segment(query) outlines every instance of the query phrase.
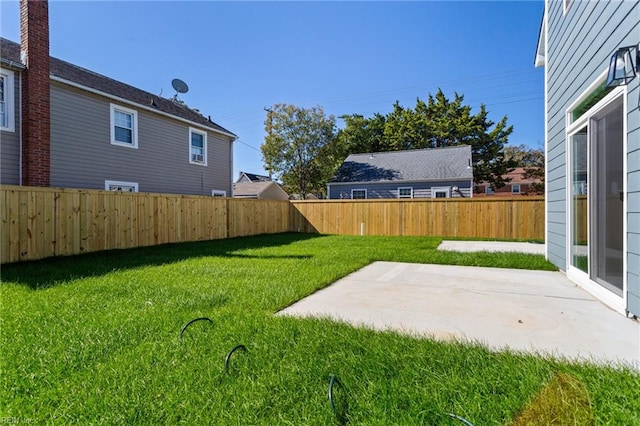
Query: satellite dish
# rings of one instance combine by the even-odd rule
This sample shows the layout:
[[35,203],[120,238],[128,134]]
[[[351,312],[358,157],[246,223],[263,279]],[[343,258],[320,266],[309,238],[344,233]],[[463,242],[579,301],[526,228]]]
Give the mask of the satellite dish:
[[183,81],[179,79],[173,79],[172,82],[172,87],[179,93],[187,93],[189,89],[186,83]]

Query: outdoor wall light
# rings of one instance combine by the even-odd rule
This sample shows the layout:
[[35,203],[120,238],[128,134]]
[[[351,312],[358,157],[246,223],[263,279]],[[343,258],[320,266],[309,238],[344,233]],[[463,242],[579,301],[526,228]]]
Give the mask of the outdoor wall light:
[[607,82],[607,87],[612,87],[629,84],[636,76],[636,74],[639,70],[640,56],[638,45],[634,45],[634,46],[622,47],[617,50],[611,57],[609,66]]

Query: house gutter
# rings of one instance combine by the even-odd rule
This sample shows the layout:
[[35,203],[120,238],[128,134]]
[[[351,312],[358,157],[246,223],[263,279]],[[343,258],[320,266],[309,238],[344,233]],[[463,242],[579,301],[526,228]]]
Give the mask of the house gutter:
[[203,130],[220,134],[231,138],[232,142],[238,138],[238,136],[232,133],[225,132],[209,127],[203,125],[162,111],[119,97],[79,84],[54,75],[50,75],[51,80],[60,83],[73,87],[101,96],[144,110],[180,121]]
[[20,70],[24,70],[27,68],[24,64],[10,60],[4,58],[0,58],[0,64],[3,64]]
[[[391,184],[396,183],[400,184],[411,183],[436,182],[462,181],[467,181],[470,177],[459,177],[455,178],[442,178],[432,179],[410,180],[390,180],[368,181],[362,181],[340,182],[331,182],[327,183],[327,188],[331,185],[345,185],[368,184]],[[473,180],[470,181],[473,182]]]
[[229,162],[229,175],[230,191],[230,195],[233,199],[234,193],[233,171],[234,153],[234,143],[235,139],[230,140]]

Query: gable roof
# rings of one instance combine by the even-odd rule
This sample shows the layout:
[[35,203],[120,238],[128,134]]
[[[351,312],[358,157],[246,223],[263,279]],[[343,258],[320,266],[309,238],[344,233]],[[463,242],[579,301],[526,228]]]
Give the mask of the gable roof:
[[506,179],[507,178],[511,179],[509,184],[522,184],[539,183],[542,181],[538,178],[525,178],[526,168],[522,167],[517,167],[512,171],[503,175]]
[[263,181],[259,182],[237,182],[233,184],[233,197],[253,198],[253,197],[257,198],[265,191],[273,185],[275,185],[284,194],[288,197],[286,193],[276,182],[272,181]]
[[[158,96],[105,76],[50,56],[50,73],[53,79],[63,83],[67,82],[113,96],[142,106],[148,109],[171,115],[209,128],[217,132],[222,133],[235,139],[236,135],[194,110],[182,104]],[[24,68],[20,59],[20,44],[0,37],[0,54],[4,63],[9,61],[15,64],[19,68]]]
[[254,182],[265,182],[272,181],[272,179],[268,176],[261,175],[244,172],[240,172],[240,176],[237,182],[241,182],[243,180],[243,176],[246,177],[249,181]]
[[403,181],[428,181],[462,179],[473,179],[473,171],[471,167],[471,146],[464,146],[372,153],[352,154],[347,157],[330,183],[365,182]]
[[[507,185],[516,184],[524,184],[539,183],[542,181],[538,178],[525,178],[526,168],[522,167],[518,167],[509,172],[501,176],[506,179],[510,179]],[[478,183],[478,185],[487,185],[489,182],[483,181]]]

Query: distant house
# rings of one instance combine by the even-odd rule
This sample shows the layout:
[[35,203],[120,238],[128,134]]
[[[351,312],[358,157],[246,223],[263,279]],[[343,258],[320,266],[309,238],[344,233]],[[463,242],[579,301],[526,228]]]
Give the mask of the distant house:
[[236,182],[233,186],[233,198],[240,198],[267,199],[274,200],[288,200],[289,196],[276,181],[259,181],[257,182]]
[[244,172],[240,172],[238,179],[233,185],[233,198],[240,198],[264,199],[279,200],[288,200],[289,196],[279,184],[270,178],[272,177]]
[[272,181],[271,177],[262,175],[255,174],[244,172],[241,171],[238,179],[235,183],[250,182],[265,182]]
[[508,196],[531,195],[531,185],[542,181],[536,178],[529,178],[525,177],[525,168],[519,167],[504,175],[503,178],[509,182],[506,185],[500,188],[495,188],[486,182],[480,182],[477,186],[477,190],[475,196]]
[[348,155],[333,179],[327,185],[328,199],[365,199],[388,198],[433,198],[472,197],[473,181],[471,146],[451,147]]
[[48,5],[46,1],[21,1],[21,44],[0,38],[0,107],[0,184],[63,187],[107,190],[157,192],[224,196],[231,193],[232,171],[232,147],[235,135],[174,97],[167,99],[49,56]]
[[572,280],[620,313],[640,316],[640,54],[640,1],[558,1],[546,0],[542,25],[538,40],[535,65],[544,66],[545,78],[546,222],[546,256]]

